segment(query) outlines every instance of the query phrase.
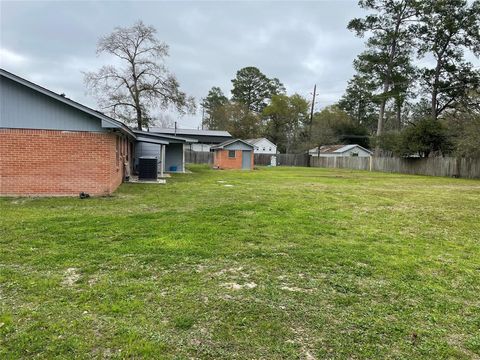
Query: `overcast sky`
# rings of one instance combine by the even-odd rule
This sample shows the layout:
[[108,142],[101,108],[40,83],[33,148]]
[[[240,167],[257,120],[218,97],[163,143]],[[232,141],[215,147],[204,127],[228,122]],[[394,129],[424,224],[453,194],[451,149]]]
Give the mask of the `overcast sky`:
[[[179,1],[173,2],[126,2],[122,1],[86,2],[1,1],[1,36],[0,51],[1,67],[58,93],[64,93],[70,98],[92,107],[96,107],[95,99],[85,93],[82,71],[94,70],[111,61],[109,57],[97,57],[95,53],[98,37],[111,32],[115,26],[129,26],[140,19],[158,29],[158,37],[170,45],[170,56],[167,61],[168,68],[177,76],[184,91],[199,101],[212,86],[219,86],[230,97],[231,81],[238,69],[247,66],[256,66],[269,77],[278,77],[285,85],[289,94],[297,93],[309,97],[315,82],[319,93],[317,100],[320,108],[333,103],[339,99],[353,73],[352,61],[363,48],[363,39],[357,38],[345,28],[351,18],[364,15],[354,1],[334,1],[220,2]],[[196,127],[200,124],[201,114],[177,119],[180,127]]]

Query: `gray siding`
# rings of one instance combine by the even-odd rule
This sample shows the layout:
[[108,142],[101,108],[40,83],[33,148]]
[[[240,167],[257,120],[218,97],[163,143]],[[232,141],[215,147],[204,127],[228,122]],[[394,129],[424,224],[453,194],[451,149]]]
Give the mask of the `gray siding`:
[[161,159],[160,154],[161,148],[160,150],[160,145],[142,142],[137,142],[135,146],[135,154],[134,169],[138,170],[137,169],[139,156],[140,157],[146,156],[149,157],[156,157],[157,159],[159,168],[158,169],[158,170],[160,174]]
[[9,128],[44,129],[55,130],[78,131],[95,131],[102,132],[107,131],[101,127],[101,120],[38,92],[2,76],[0,79],[0,127]]
[[[170,166],[177,166],[177,172],[181,172],[184,171],[183,166],[183,144],[172,143],[165,146],[165,171],[170,171]],[[155,157],[159,160],[159,166],[161,166],[160,145],[152,144],[151,143],[137,142],[135,148],[135,169],[137,169],[138,162],[138,158],[142,156]],[[159,170],[160,173],[160,167]]]
[[165,157],[165,169],[166,171],[170,171],[170,167],[173,166],[177,166],[177,171],[180,172],[184,171],[183,166],[183,144],[178,144],[172,143],[166,146]]
[[249,146],[243,143],[243,142],[238,141],[224,147],[224,149],[229,150],[248,150],[253,151],[253,146]]

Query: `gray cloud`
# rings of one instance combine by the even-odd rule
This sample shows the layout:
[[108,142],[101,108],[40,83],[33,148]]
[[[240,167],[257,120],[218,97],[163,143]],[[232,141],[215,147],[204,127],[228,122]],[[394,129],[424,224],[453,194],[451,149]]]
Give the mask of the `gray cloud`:
[[[363,14],[354,1],[282,2],[56,2],[3,2],[1,6],[1,66],[54,91],[65,93],[71,98],[95,108],[95,100],[85,93],[82,71],[91,71],[113,60],[106,56],[96,57],[95,50],[98,37],[111,32],[115,26],[129,26],[139,19],[156,27],[159,37],[170,45],[170,56],[167,61],[168,66],[177,76],[184,91],[200,100],[212,86],[220,86],[226,94],[230,92],[232,79],[237,70],[245,66],[256,66],[269,77],[278,77],[287,87],[288,92],[308,96],[316,82],[319,95],[319,106],[329,105],[338,100],[353,73],[352,60],[363,49],[363,40],[355,38],[345,27],[351,18]],[[179,118],[181,127],[197,127],[200,121],[200,114]]]

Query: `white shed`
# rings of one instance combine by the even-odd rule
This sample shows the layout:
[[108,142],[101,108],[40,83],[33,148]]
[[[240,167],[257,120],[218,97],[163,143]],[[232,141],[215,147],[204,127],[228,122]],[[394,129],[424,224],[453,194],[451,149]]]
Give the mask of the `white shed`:
[[276,154],[277,152],[277,146],[272,142],[266,138],[259,138],[255,139],[247,139],[246,142],[247,142],[254,146],[254,153],[257,154]]
[[340,144],[342,145],[329,145],[321,146],[320,149],[317,147],[309,150],[309,155],[313,156],[328,157],[348,157],[352,156],[357,157],[368,157],[373,155],[373,152],[357,144],[352,144],[346,145]]

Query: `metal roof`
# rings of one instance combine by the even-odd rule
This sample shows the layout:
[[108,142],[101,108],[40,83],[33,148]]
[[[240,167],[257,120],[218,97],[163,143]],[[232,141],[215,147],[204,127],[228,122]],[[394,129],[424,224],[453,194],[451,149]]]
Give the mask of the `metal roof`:
[[197,140],[184,137],[174,136],[150,132],[137,130],[133,130],[133,131],[137,136],[151,137],[161,139],[163,139],[168,142],[178,142],[191,143],[195,143],[198,141]]
[[[332,153],[330,154],[337,153],[342,153],[357,147],[369,153],[369,154],[373,154],[373,152],[357,144],[350,144],[346,145],[344,144],[340,144],[338,145],[325,145],[320,147],[320,153]],[[309,150],[311,152],[318,152],[318,147],[314,148]]]
[[245,140],[237,139],[231,139],[217,145],[212,146],[211,149],[222,149],[226,146],[227,146],[236,142],[241,142],[253,148],[254,146],[246,141]]
[[273,142],[268,139],[264,137],[262,138],[250,139],[244,140],[247,142],[253,145],[254,145],[262,140],[266,140],[267,141],[274,146],[276,146],[277,145],[273,143]]
[[176,128],[178,129],[171,128],[151,127],[150,132],[160,133],[162,134],[193,135],[212,136],[216,136],[231,137],[230,133],[226,131],[216,130],[210,130],[192,129],[188,129]]
[[355,144],[348,144],[350,145],[346,145],[340,149],[335,152],[344,152],[352,149],[356,147],[358,147],[365,151],[369,153],[373,153],[371,151],[367,149],[362,147],[362,146]]
[[168,145],[169,143],[168,141],[157,138],[145,136],[138,134],[137,133],[136,140],[136,141],[140,142],[156,144],[163,145]]

